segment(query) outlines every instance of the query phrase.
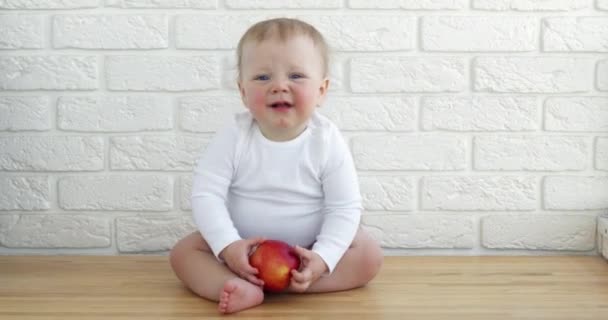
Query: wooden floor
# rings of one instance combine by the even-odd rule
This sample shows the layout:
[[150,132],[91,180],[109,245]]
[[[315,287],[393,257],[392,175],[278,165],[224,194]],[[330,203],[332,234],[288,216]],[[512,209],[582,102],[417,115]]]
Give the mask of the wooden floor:
[[[559,257],[387,257],[380,275],[366,287],[346,292],[325,294],[267,296],[263,305],[228,317],[242,319],[481,319],[564,319],[571,320],[594,319],[608,319],[608,263],[599,257],[563,256]],[[172,273],[166,258],[158,256],[84,257],[0,256],[0,320],[27,319],[215,319],[224,318],[217,313],[215,304],[201,299],[184,289]]]

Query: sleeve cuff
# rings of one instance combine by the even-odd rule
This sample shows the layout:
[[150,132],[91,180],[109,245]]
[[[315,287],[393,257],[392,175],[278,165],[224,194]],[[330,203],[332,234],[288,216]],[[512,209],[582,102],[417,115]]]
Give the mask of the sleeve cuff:
[[323,248],[316,245],[315,245],[312,250],[313,251],[318,254],[328,267],[328,271],[321,276],[327,276],[331,274],[334,270],[337,264],[341,258],[341,256],[332,255]]
[[233,236],[229,237],[227,236],[216,240],[212,242],[207,241],[207,239],[205,239],[207,242],[214,255],[219,261],[223,262],[223,259],[220,258],[219,255],[227,246],[236,241],[241,240],[241,238],[237,236]]

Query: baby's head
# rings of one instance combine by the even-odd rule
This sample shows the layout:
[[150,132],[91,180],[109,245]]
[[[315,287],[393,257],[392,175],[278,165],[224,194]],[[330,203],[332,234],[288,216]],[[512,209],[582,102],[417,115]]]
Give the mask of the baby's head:
[[329,83],[327,75],[328,55],[328,48],[321,34],[313,26],[298,20],[281,18],[259,22],[246,31],[238,45],[238,87],[244,104],[250,111],[265,136],[271,140],[282,141],[289,140],[299,135],[305,129],[317,106],[321,104],[326,94]]
[[282,42],[297,36],[304,36],[310,38],[314,44],[321,58],[322,64],[323,76],[327,77],[328,73],[329,57],[329,48],[324,38],[320,32],[310,24],[296,19],[284,18],[274,18],[276,19],[265,20],[257,23],[252,26],[244,33],[239,42],[237,48],[237,62],[238,78],[240,81],[242,74],[244,45],[251,43],[256,44],[268,40],[274,40]]

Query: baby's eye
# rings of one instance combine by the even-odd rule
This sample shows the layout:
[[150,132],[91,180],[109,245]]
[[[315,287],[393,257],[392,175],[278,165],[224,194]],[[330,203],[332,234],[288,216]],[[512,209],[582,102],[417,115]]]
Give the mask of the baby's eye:
[[290,75],[290,79],[299,79],[304,78],[304,75],[297,73],[292,74]]
[[254,81],[255,80],[265,81],[270,79],[268,75],[258,75],[254,77]]

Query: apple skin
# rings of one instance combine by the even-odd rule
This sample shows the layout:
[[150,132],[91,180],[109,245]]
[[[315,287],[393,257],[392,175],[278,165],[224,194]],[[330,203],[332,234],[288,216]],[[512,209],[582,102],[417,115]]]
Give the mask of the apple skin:
[[291,270],[298,270],[300,266],[300,259],[293,247],[283,241],[275,240],[266,240],[258,245],[255,251],[250,255],[249,260],[251,266],[258,269],[257,277],[264,281],[264,290],[270,292],[280,292],[284,290],[289,286],[291,278]]

